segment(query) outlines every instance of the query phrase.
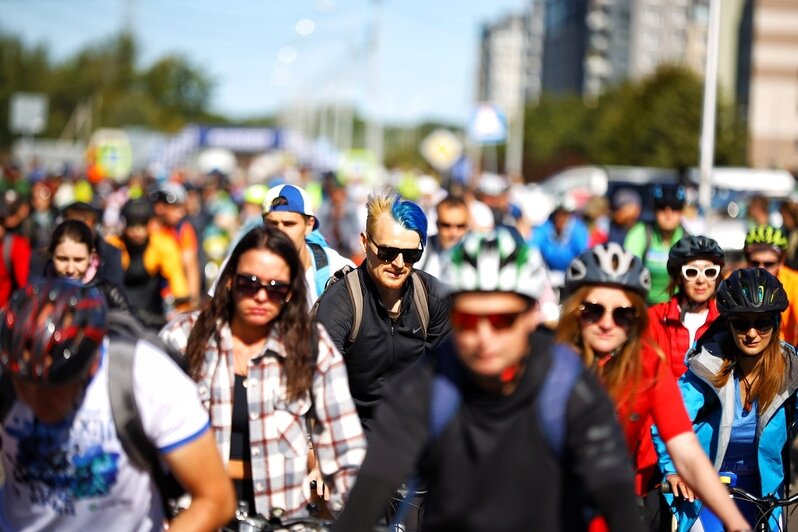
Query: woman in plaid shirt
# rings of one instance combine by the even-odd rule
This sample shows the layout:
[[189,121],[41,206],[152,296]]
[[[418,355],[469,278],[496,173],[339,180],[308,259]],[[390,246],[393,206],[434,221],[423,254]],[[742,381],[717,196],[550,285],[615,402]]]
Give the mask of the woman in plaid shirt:
[[310,501],[308,463],[308,429],[325,484],[332,488],[331,509],[339,509],[354,482],[365,454],[366,442],[350,392],[343,359],[330,340],[325,329],[311,321],[308,314],[304,272],[293,244],[281,231],[263,225],[247,233],[237,245],[222,273],[214,296],[202,310],[182,315],[167,325],[160,333],[163,339],[186,354],[191,375],[197,381],[200,395],[209,412],[218,448],[236,487],[239,500],[247,503],[249,513],[267,516],[276,509],[282,509],[287,517],[305,516]]

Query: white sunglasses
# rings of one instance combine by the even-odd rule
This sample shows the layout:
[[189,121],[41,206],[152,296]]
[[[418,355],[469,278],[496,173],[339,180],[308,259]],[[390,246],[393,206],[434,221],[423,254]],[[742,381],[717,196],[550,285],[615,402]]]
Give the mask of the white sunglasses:
[[721,267],[717,265],[708,266],[703,268],[699,268],[695,266],[683,265],[681,269],[681,272],[684,279],[689,281],[696,280],[699,275],[703,275],[706,279],[711,281],[717,279],[721,271]]

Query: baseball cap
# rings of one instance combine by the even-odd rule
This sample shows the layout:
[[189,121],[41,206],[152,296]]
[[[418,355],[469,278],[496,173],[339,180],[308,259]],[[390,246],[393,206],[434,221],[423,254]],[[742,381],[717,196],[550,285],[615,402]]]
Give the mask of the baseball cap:
[[642,203],[640,195],[636,190],[628,188],[619,188],[613,195],[611,201],[611,206],[613,209],[617,209],[627,205],[633,205],[640,207]]
[[164,202],[170,204],[184,204],[187,200],[187,193],[185,188],[180,184],[172,182],[167,182],[160,185],[156,191],[152,194],[151,199],[154,202]]
[[293,212],[314,218],[314,222],[313,229],[317,229],[319,224],[318,219],[316,218],[312,208],[309,196],[302,188],[292,185],[283,184],[274,187],[270,189],[263,203],[263,208],[264,214],[271,212]]

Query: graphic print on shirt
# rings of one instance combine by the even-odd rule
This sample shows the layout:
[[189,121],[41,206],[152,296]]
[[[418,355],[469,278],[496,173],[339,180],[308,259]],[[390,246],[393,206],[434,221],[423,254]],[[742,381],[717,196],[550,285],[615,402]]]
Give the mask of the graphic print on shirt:
[[116,439],[111,421],[79,419],[73,424],[71,418],[64,422],[52,425],[42,423],[34,419],[16,419],[14,423],[5,427],[6,432],[17,441],[17,452],[12,471],[7,472],[6,489],[13,489],[17,495],[21,495],[21,486],[26,486],[30,496],[29,504],[48,507],[59,515],[75,515],[77,502],[84,499],[108,496],[116,483],[119,470],[119,452],[106,451],[100,442]]

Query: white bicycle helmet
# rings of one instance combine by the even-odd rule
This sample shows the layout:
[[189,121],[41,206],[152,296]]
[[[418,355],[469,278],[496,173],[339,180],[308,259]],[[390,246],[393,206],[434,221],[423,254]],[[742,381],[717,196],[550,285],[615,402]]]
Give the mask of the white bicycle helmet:
[[570,295],[583,285],[607,285],[630,289],[646,298],[651,286],[651,278],[649,270],[645,267],[640,259],[617,243],[611,242],[606,244],[600,244],[584,252],[571,262],[565,276],[565,289]]
[[469,233],[452,251],[451,259],[443,268],[441,280],[448,285],[452,294],[464,292],[511,292],[537,300],[542,294],[547,281],[542,259],[538,251],[528,247],[521,239],[510,230],[504,227],[499,227],[491,231],[482,233]]

